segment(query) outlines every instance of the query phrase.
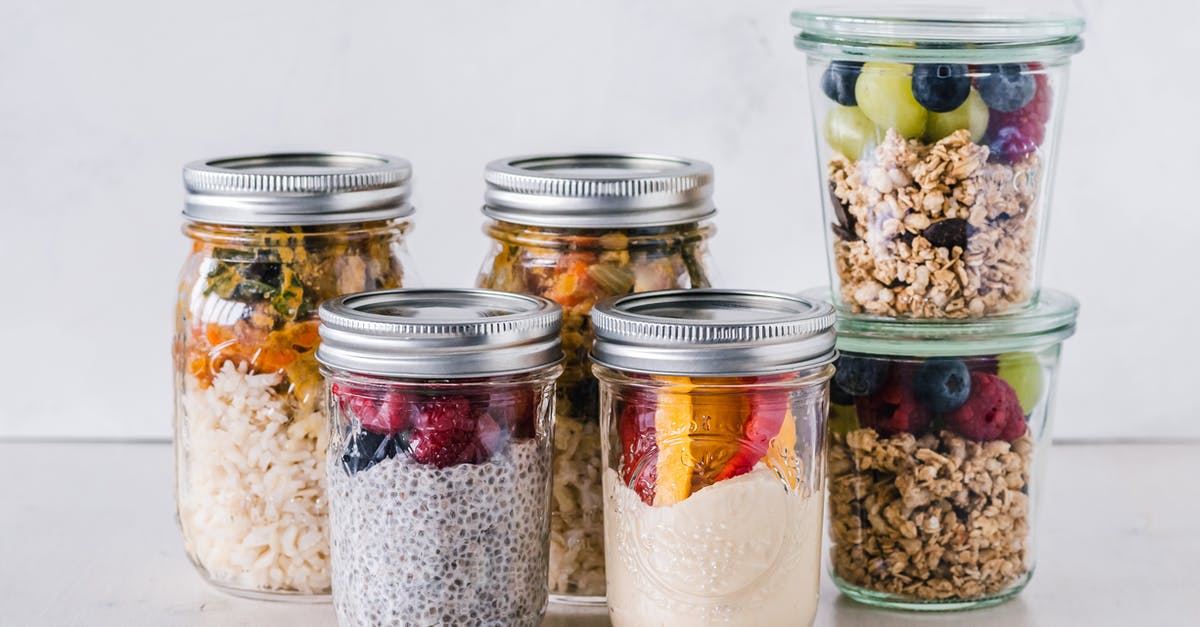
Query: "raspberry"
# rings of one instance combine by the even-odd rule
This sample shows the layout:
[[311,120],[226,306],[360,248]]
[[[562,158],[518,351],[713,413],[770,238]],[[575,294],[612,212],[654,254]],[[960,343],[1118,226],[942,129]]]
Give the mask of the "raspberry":
[[[956,410],[947,415],[946,422],[948,427],[965,437],[980,442],[1002,439],[1011,441],[1024,433],[1025,420],[1016,391],[1006,382],[997,376],[980,372],[972,372],[971,377],[971,392],[966,402]],[[1018,425],[1021,432],[1016,433]]]
[[537,396],[536,391],[526,386],[502,388],[488,392],[487,411],[501,427],[506,428],[512,432],[513,436],[522,439],[528,439],[534,437],[536,430],[535,409],[537,405],[536,400]]
[[873,428],[882,435],[888,436],[905,432],[917,435],[927,430],[932,420],[932,415],[916,398],[908,377],[894,372],[887,384],[877,394],[857,399],[855,406],[861,426]]
[[[459,396],[443,396],[419,403],[417,412],[412,421],[413,427],[410,443],[412,458],[418,462],[444,468],[464,461],[468,448],[477,441],[477,422],[472,419],[470,403],[466,398]],[[470,456],[473,460],[478,457],[477,453]]]
[[1052,106],[1052,92],[1047,77],[1043,74],[1037,74],[1035,78],[1037,90],[1033,98],[1025,107],[1011,112],[991,111],[987,130],[984,141],[989,147],[994,158],[1007,163],[1018,162],[1037,149],[1045,140],[1045,126],[1050,117]]
[[357,419],[361,424],[363,429],[374,433],[385,434],[393,434],[407,429],[413,412],[413,399],[403,392],[391,391],[382,394],[366,389],[357,389],[346,386],[334,385],[331,391],[341,404],[342,411]]

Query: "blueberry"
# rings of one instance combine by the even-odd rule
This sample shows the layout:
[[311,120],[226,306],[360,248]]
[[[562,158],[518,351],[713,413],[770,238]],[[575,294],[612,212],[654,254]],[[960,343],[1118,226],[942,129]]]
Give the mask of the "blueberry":
[[378,434],[363,430],[356,430],[350,437],[342,458],[344,468],[351,475],[366,470],[385,459],[393,457],[401,446],[398,438],[387,434]]
[[918,368],[913,385],[916,398],[929,409],[936,412],[949,412],[963,405],[970,395],[970,374],[966,365],[962,360],[951,358],[936,358],[927,360]]
[[1002,112],[1016,111],[1027,105],[1033,98],[1037,89],[1036,81],[1033,75],[1028,73],[1028,67],[1023,64],[1005,64],[1001,65],[981,65],[978,70],[985,75],[978,80],[978,90],[985,103],[992,109]]
[[967,75],[968,69],[965,64],[916,64],[912,72],[912,93],[917,102],[930,111],[941,113],[952,111],[962,105],[969,95],[971,82]]
[[849,106],[856,106],[855,86],[863,63],[851,61],[832,61],[830,65],[821,76],[821,84],[823,92],[831,99],[842,105]]
[[868,396],[879,390],[887,380],[889,367],[886,361],[878,359],[852,356],[843,354],[838,361],[834,378],[834,385],[847,395],[855,397]]

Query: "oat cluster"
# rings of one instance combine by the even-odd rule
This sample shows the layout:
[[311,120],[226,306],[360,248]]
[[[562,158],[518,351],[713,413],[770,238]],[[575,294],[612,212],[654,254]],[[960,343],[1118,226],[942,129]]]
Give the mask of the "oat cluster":
[[972,142],[967,130],[960,130],[933,144],[906,139],[891,130],[869,158],[853,162],[838,154],[828,163],[830,191],[837,221],[834,225],[834,266],[839,279],[841,300],[858,312],[894,317],[960,318],[984,316],[1027,302],[1032,296],[1038,210],[1037,196],[1042,174],[1041,160],[1035,151],[1015,164],[988,162],[989,148]]
[[1031,569],[1028,485],[1032,461],[1033,440],[1029,432],[1012,443],[1002,441],[974,442],[948,431],[917,436],[907,433],[881,438],[874,429],[860,428],[845,434],[832,434],[829,455],[829,484],[833,568],[836,575],[848,583],[868,589],[923,600],[972,600],[996,595],[1023,581]]

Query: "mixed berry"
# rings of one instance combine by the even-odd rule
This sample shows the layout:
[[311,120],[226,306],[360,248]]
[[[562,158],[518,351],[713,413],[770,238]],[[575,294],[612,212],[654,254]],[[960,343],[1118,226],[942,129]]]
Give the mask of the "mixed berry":
[[505,449],[510,439],[530,439],[536,434],[536,391],[527,386],[513,385],[464,392],[459,390],[384,391],[375,387],[356,387],[341,383],[331,385],[331,392],[341,414],[345,432],[346,444],[342,457],[343,466],[349,475],[366,470],[386,459],[406,453],[414,462],[439,468],[462,464],[478,464],[486,462]]
[[858,428],[870,428],[887,437],[907,432],[916,435],[945,429],[979,442],[998,440],[1013,441],[1024,435],[1031,415],[1042,397],[1044,373],[1034,353],[1011,353],[998,356],[916,358],[892,358],[844,353],[839,360],[831,389],[831,428],[843,432]]
[[989,64],[926,63],[910,64],[835,60],[825,69],[821,78],[821,89],[835,104],[825,119],[825,138],[832,148],[850,159],[857,159],[869,148],[878,144],[889,128],[907,138],[935,142],[961,129],[969,130],[972,141],[989,146],[993,160],[1012,164],[1025,158],[1043,143],[1052,105],[1052,92],[1043,67],[1034,63]]

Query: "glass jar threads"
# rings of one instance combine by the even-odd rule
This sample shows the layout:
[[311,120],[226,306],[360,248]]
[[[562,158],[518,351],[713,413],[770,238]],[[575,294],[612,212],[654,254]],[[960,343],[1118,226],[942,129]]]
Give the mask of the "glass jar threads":
[[483,213],[491,219],[485,230],[494,242],[477,282],[482,287],[543,296],[563,306],[564,373],[558,383],[551,512],[550,589],[553,601],[603,603],[605,591],[601,451],[596,380],[589,374],[587,355],[591,342],[590,310],[597,301],[607,297],[660,289],[706,287],[710,284],[706,243],[714,228],[705,222],[715,213],[712,202],[712,167],[701,161],[675,157],[611,154],[521,156],[492,162],[485,170],[487,188]]
[[321,305],[321,345],[317,355],[329,384],[332,423],[327,463],[335,607],[340,625],[370,627],[386,625],[507,625],[537,627],[547,603],[548,500],[555,378],[561,373],[560,308],[545,299],[483,290],[390,290],[339,297]]
[[819,584],[821,534],[825,493],[825,408],[834,358],[833,309],[826,303],[773,293],[704,289],[647,293],[605,301],[593,311],[596,339],[592,355],[601,387],[608,601],[613,626],[673,626],[810,624],[815,615]]
[[828,468],[831,569],[835,584],[849,597],[868,604],[901,609],[950,610],[993,605],[1018,593],[1029,581],[1035,565],[1035,517],[1049,441],[1054,386],[1061,343],[1073,333],[1078,306],[1071,296],[1046,288],[1035,305],[1023,311],[966,322],[888,320],[866,316],[840,315],[837,327],[840,357],[831,391]]
[[977,16],[958,7],[908,9],[885,8],[867,15],[796,11],[791,20],[800,30],[795,45],[806,53],[827,237],[833,297],[840,310],[890,317],[935,318],[983,317],[1023,307],[1036,298],[1039,288],[1057,138],[1061,128],[1069,58],[1081,49],[1082,19],[1042,18],[992,12]]
[[227,591],[245,595],[300,599],[329,594],[330,581],[324,462],[328,426],[323,387],[314,353],[319,343],[317,309],[322,300],[348,292],[401,286],[407,281],[403,242],[412,208],[408,201],[411,167],[406,160],[388,156],[342,153],[251,155],[191,163],[183,169],[187,196],[184,233],[192,240],[192,249],[179,278],[174,351],[177,512],[189,558],[208,581]]

